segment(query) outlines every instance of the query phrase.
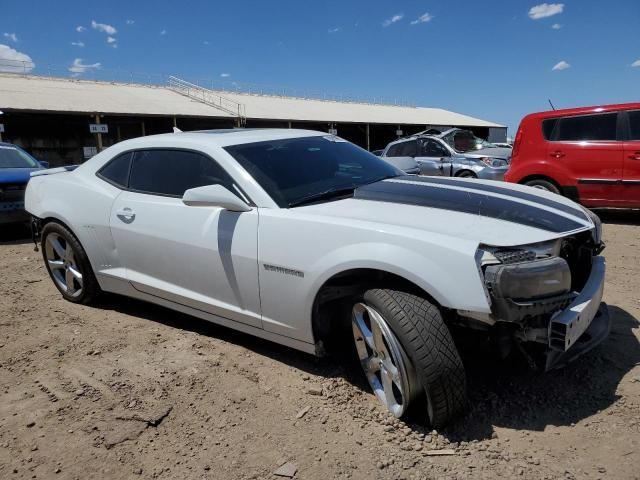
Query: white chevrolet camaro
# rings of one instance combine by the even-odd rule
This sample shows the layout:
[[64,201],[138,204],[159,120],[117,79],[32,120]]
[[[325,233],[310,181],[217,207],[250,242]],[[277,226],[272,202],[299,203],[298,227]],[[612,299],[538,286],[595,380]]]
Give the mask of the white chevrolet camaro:
[[320,356],[338,339],[349,335],[373,392],[392,414],[401,417],[412,403],[422,403],[429,423],[440,427],[465,408],[466,386],[464,367],[449,329],[467,328],[493,340],[499,354],[506,356],[515,344],[531,362],[547,369],[561,366],[605,339],[611,321],[602,298],[604,275],[600,222],[593,213],[562,197],[528,187],[478,180],[409,176],[372,154],[340,138],[321,132],[285,129],[254,130],[240,129],[149,136],[117,143],[76,168],[58,168],[32,174],[26,193],[26,208],[33,217],[34,241],[41,240],[44,261],[55,286],[68,301],[90,304],[102,291],[138,298]]

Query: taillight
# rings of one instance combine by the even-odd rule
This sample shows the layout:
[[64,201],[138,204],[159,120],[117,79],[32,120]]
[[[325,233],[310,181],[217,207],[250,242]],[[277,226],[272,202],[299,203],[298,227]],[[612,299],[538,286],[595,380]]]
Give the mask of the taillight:
[[522,126],[520,126],[516,134],[513,145],[512,152],[512,160],[518,153],[521,142],[522,136]]

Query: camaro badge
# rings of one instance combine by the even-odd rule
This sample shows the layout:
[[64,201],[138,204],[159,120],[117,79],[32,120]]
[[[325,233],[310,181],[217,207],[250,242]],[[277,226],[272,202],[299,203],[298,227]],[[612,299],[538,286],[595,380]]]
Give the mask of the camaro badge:
[[263,264],[265,270],[299,277],[304,278],[304,273],[301,271],[291,269],[272,265],[268,264]]

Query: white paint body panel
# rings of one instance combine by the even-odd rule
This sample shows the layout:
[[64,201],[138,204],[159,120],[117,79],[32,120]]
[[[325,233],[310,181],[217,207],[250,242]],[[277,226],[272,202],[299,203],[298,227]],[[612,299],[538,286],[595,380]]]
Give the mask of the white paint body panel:
[[[355,199],[347,199],[288,209],[280,209],[250,175],[222,148],[228,145],[325,134],[320,132],[288,130],[234,131],[227,133],[183,133],[145,137],[120,143],[99,154],[75,170],[33,177],[28,185],[25,201],[28,212],[41,219],[54,218],[69,226],[85,248],[102,289],[142,299],[313,353],[312,307],[318,291],[333,275],[352,269],[365,268],[381,270],[401,276],[419,286],[444,307],[487,314],[490,308],[475,259],[478,245],[513,246],[546,241],[566,235],[486,217],[441,209]],[[180,199],[124,191],[100,179],[95,173],[113,157],[130,149],[164,147],[196,150],[211,156],[226,170],[253,202],[251,212],[229,212],[219,207],[185,206]],[[499,183],[503,187],[574,205],[570,200],[518,185]],[[130,223],[118,213],[129,208],[136,216]],[[265,265],[301,273],[288,274]],[[468,180],[477,186],[479,180]],[[585,230],[594,227],[585,223]]]

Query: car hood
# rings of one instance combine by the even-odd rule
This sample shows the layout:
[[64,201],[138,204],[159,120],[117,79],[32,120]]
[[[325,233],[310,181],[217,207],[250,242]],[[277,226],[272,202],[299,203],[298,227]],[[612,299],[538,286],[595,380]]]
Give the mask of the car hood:
[[401,229],[417,230],[497,246],[516,246],[546,241],[594,228],[593,222],[582,207],[563,197],[527,187],[499,182],[414,176],[403,176],[377,182],[357,188],[352,198],[307,206],[297,209],[306,213],[345,219],[350,224],[387,231],[391,227],[400,227],[389,230],[399,234]]
[[461,155],[468,157],[474,158],[489,157],[503,159],[509,161],[512,153],[511,149],[498,147],[494,147],[490,148],[485,148],[473,151],[474,152],[466,152]]
[[30,177],[31,172],[42,170],[41,168],[0,168],[0,183],[27,183]]

